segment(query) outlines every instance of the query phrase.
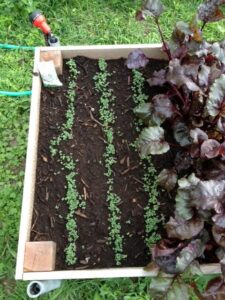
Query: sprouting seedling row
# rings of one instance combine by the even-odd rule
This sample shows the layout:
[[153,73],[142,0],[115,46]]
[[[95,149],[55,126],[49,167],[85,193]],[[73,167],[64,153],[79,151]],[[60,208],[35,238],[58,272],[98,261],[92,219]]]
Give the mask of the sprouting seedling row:
[[50,151],[53,158],[56,154],[60,154],[58,159],[63,169],[67,171],[66,179],[66,192],[65,197],[61,200],[65,201],[68,207],[68,213],[66,219],[66,228],[68,236],[68,244],[65,249],[66,258],[66,262],[68,265],[72,265],[76,263],[77,259],[76,254],[76,242],[78,238],[77,225],[75,215],[76,210],[80,207],[80,208],[84,208],[84,202],[83,197],[79,193],[77,189],[76,180],[76,161],[73,159],[72,154],[66,154],[59,150],[59,145],[63,142],[72,139],[72,129],[74,121],[75,115],[76,83],[79,72],[77,69],[76,64],[74,60],[69,60],[68,63],[70,75],[69,80],[69,84],[67,94],[67,103],[68,105],[66,113],[66,119],[60,128],[60,132],[58,136],[52,139],[50,143]]
[[107,194],[107,199],[109,214],[109,241],[113,248],[115,255],[115,260],[117,265],[120,265],[123,259],[127,256],[123,254],[123,238],[121,231],[121,212],[119,206],[121,199],[114,191],[113,166],[116,162],[114,140],[113,125],[115,121],[115,116],[112,107],[115,99],[109,86],[108,78],[110,77],[110,73],[107,70],[107,64],[104,59],[99,59],[99,67],[100,71],[96,74],[94,78],[95,82],[95,90],[99,93],[100,97],[99,102],[100,109],[99,110],[102,127],[106,142],[107,142],[104,154],[104,161],[106,170],[105,175],[107,178],[107,185],[108,189]]
[[[161,221],[159,217],[159,205],[157,201],[158,195],[157,173],[152,163],[150,156],[141,161],[142,165],[144,169],[144,175],[142,179],[143,185],[144,190],[148,196],[148,202],[145,208],[144,218],[145,220],[145,234],[146,232],[145,241],[146,245],[149,246],[153,244],[160,239],[160,235],[157,233],[158,225]],[[132,73],[133,76],[132,81],[132,87],[131,87],[133,94],[132,98],[134,103],[138,106],[146,102],[149,97],[143,92],[145,80],[141,72],[133,68]],[[135,120],[136,129],[138,132],[142,129],[140,128],[143,123],[139,120]]]

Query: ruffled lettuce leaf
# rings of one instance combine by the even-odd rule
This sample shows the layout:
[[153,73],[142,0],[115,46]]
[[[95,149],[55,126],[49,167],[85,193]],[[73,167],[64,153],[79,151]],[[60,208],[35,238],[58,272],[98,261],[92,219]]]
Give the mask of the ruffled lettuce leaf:
[[225,117],[225,74],[222,74],[219,78],[215,80],[214,84],[211,86],[209,96],[206,103],[206,107],[209,115],[213,117],[220,115],[221,117]]
[[146,156],[151,154],[153,155],[166,153],[170,148],[169,144],[165,141],[164,134],[164,129],[158,126],[153,126],[143,129],[143,130],[140,135],[138,141],[138,147],[141,157],[146,157]]
[[149,60],[143,52],[142,50],[138,49],[137,49],[129,53],[128,57],[126,61],[126,66],[130,69],[136,69],[145,67],[148,64]]
[[167,232],[168,237],[171,238],[176,238],[180,240],[183,240],[190,239],[198,235],[201,230],[202,230],[204,226],[204,222],[203,220],[199,218],[195,218],[187,221],[181,218],[176,218],[170,217],[170,221],[166,223],[165,228]]
[[173,168],[171,169],[164,169],[159,173],[158,178],[158,184],[169,192],[169,191],[173,190],[176,184],[177,180],[177,173],[175,169]]
[[224,2],[224,0],[206,0],[205,2],[201,4],[198,8],[198,19],[204,22],[205,23],[211,22],[215,22],[220,20],[224,18],[224,16],[222,11],[220,8],[220,4],[221,6]]

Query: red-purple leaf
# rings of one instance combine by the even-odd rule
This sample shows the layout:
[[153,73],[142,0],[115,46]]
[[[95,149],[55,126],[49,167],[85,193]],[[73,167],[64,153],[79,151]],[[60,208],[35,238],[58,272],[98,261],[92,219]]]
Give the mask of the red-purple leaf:
[[193,140],[193,143],[198,144],[199,144],[208,139],[208,135],[202,130],[198,128],[194,128],[196,129],[190,130],[190,135]]
[[210,67],[209,67],[206,65],[202,64],[200,67],[200,69],[198,75],[199,84],[202,86],[208,86],[209,80],[210,71]]
[[174,133],[174,137],[177,142],[182,146],[184,147],[189,145],[191,144],[191,140],[189,130],[185,123],[181,122],[176,122],[173,129]]
[[225,229],[216,225],[213,225],[212,230],[213,235],[214,239],[218,245],[221,245],[219,246],[225,247]]
[[204,225],[204,221],[200,219],[193,219],[186,221],[182,218],[178,218],[174,219],[175,218],[170,217],[169,223],[168,221],[165,226],[167,233],[168,237],[172,238],[176,238],[181,240],[190,239],[194,237],[199,234],[199,232],[203,229]]
[[194,213],[192,208],[191,197],[191,189],[195,186],[197,185],[200,180],[200,179],[196,177],[194,173],[193,173],[187,178],[184,177],[180,179],[179,178],[178,183],[179,187],[177,191],[177,194],[175,199],[176,203],[176,209],[175,214],[185,220],[190,220],[193,216]]
[[220,155],[223,157],[225,157],[225,142],[223,142],[220,146]]
[[219,6],[224,3],[224,0],[206,0],[204,3],[199,6],[198,11],[198,18],[205,23],[218,21],[224,18],[223,12],[219,9]]
[[175,243],[169,240],[161,240],[160,242],[151,249],[152,254],[152,258],[157,264],[160,268],[163,271],[169,274],[175,274],[177,273],[176,268],[176,259],[180,249],[184,246],[183,245],[182,243],[178,244],[177,242]]
[[137,21],[142,21],[146,19],[146,17],[143,11],[142,10],[138,10],[136,13],[135,17]]
[[175,187],[177,180],[177,174],[175,170],[176,169],[163,169],[158,176],[158,181],[159,185],[168,191],[170,191]]
[[162,154],[167,152],[170,148],[169,144],[165,141],[163,128],[162,128],[158,126],[153,126],[143,129],[143,130],[140,135],[138,141],[138,146],[140,153],[141,157],[145,157],[150,154],[154,155],[157,154]]
[[225,117],[220,117],[217,123],[217,127],[219,131],[223,134],[225,134]]
[[214,215],[212,219],[216,225],[220,227],[225,228],[225,214],[223,213],[219,214]]
[[178,173],[182,171],[182,170],[186,170],[190,168],[192,164],[192,158],[190,156],[189,152],[180,151],[176,153],[176,156],[174,161],[174,165]]
[[217,157],[220,153],[220,143],[217,141],[213,139],[208,139],[203,142],[201,146],[201,157],[204,158],[209,158],[209,159]]
[[207,181],[199,181],[197,185],[192,189],[191,194],[192,202],[195,204],[196,208],[200,208],[204,210],[209,210],[214,209],[217,213],[221,213],[222,209],[222,202],[224,201],[225,193],[225,180],[209,180]]
[[151,77],[146,81],[148,82],[150,86],[163,86],[166,82],[166,70],[164,69],[162,69],[158,71],[154,71],[152,77]]
[[196,239],[196,240],[191,241],[187,246],[182,249],[177,258],[176,269],[178,273],[183,273],[188,266],[198,257],[202,255],[205,249],[205,247],[201,240],[200,239]]
[[148,64],[149,60],[144,53],[140,49],[136,49],[129,54],[127,59],[126,64],[129,69],[137,69],[143,67],[144,67]]
[[153,16],[153,17],[157,18],[161,15],[164,10],[164,6],[162,4],[160,0],[147,0],[144,6],[143,11],[145,15]]
[[206,105],[207,110],[209,114],[209,115],[214,117],[218,115],[225,117],[225,74],[223,74],[217,79],[216,79],[212,86],[211,85],[209,96]]
[[152,100],[154,114],[157,118],[157,116],[163,119],[169,118],[172,117],[172,116],[174,112],[174,107],[171,101],[168,96],[161,94],[157,94],[159,95],[154,96]]
[[167,81],[175,85],[179,88],[184,85],[186,85],[189,90],[192,91],[200,91],[200,89],[194,81],[186,75],[185,74],[185,68],[182,64],[181,66],[179,59],[175,59],[177,58],[173,59],[169,62],[169,70],[167,74]]

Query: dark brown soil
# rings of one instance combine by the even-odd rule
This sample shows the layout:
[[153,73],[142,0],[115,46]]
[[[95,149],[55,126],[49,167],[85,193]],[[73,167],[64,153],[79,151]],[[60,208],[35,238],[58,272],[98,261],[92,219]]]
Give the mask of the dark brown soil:
[[[95,91],[93,77],[98,71],[97,61],[79,57],[76,61],[80,73],[77,83],[77,91],[75,120],[73,130],[73,140],[61,144],[59,148],[65,152],[73,154],[73,158],[77,160],[77,183],[79,193],[86,195],[86,210],[77,212],[76,218],[78,227],[79,238],[77,244],[77,253],[78,261],[76,265],[68,267],[65,263],[65,257],[64,250],[67,244],[67,234],[65,226],[65,221],[67,213],[67,205],[62,199],[65,195],[65,181],[66,171],[62,170],[57,156],[52,160],[49,149],[49,141],[60,133],[59,127],[65,121],[66,103],[66,95],[68,84],[68,69],[65,63],[63,73],[60,79],[63,83],[63,88],[51,90],[42,88],[40,128],[34,211],[31,235],[31,240],[54,240],[57,244],[57,269],[74,269],[115,267],[114,255],[111,246],[107,244],[108,228],[108,212],[106,200],[107,190],[103,155],[105,147],[104,138],[101,127],[95,120],[99,119],[99,106],[98,102],[99,96]],[[138,134],[135,130],[131,86],[131,71],[124,66],[124,59],[108,61],[108,69],[112,74],[110,81],[110,85],[116,98],[114,109],[116,116],[116,121],[114,127],[117,164],[114,165],[114,175],[115,181],[114,190],[121,198],[120,208],[122,212],[121,222],[124,238],[124,251],[128,258],[123,262],[123,266],[145,266],[149,261],[149,251],[144,242],[145,229],[143,216],[148,197],[143,190],[141,184],[143,172],[138,155],[130,145],[136,140]],[[168,194],[161,192],[159,197],[160,205],[160,212],[164,214],[167,220],[173,212],[173,204]],[[154,163],[158,170],[171,166],[175,153],[169,152],[163,157],[154,157]],[[147,68],[146,77],[166,64],[161,61],[151,60]],[[146,91],[152,96],[160,92],[155,88],[150,88],[146,85]],[[158,233],[164,234],[162,227]]]

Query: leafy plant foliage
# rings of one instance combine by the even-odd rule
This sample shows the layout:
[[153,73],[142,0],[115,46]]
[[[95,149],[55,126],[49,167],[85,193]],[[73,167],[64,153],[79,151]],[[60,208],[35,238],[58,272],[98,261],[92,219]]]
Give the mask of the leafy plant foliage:
[[[175,213],[165,225],[168,238],[160,240],[152,249],[152,259],[162,271],[175,275],[174,280],[163,281],[159,278],[152,281],[150,288],[156,299],[169,299],[184,298],[188,299],[188,288],[179,282],[179,274],[184,273],[199,257],[203,256],[206,249],[211,249],[220,254],[219,258],[223,275],[225,275],[224,261],[225,233],[225,114],[225,41],[210,43],[206,42],[203,37],[203,30],[207,23],[221,20],[224,16],[221,7],[225,2],[224,0],[207,0],[201,4],[190,23],[180,21],[176,24],[170,41],[165,41],[160,25],[159,20],[164,8],[159,0],[148,0],[136,16],[138,20],[142,20],[149,16],[153,17],[163,44],[163,49],[168,59],[168,67],[155,72],[146,80],[150,86],[165,87],[166,93],[157,95],[136,107],[134,111],[137,116],[141,118],[146,127],[141,131],[138,141],[138,147],[141,158],[150,155],[161,155],[176,148],[176,155],[173,168],[162,170],[158,177],[159,184],[169,192],[173,191],[175,195]],[[207,293],[199,299],[215,299],[209,297],[215,295],[216,291],[224,293],[224,281],[218,280],[209,284]],[[199,291],[195,294],[199,296]]]

